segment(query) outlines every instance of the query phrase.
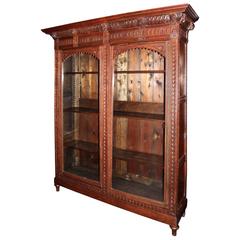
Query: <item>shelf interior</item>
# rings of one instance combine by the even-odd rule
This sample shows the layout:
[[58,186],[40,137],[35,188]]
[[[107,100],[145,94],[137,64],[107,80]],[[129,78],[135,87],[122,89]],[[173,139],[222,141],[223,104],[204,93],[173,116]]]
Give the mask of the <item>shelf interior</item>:
[[[124,159],[130,161],[137,161],[145,163],[158,164],[160,163],[163,168],[163,156],[160,155],[147,153],[134,151],[128,150],[123,149],[113,148],[113,158],[122,159]],[[73,141],[67,142],[64,143],[64,147],[78,149],[89,152],[96,153],[100,150],[99,149],[98,144],[94,143],[77,140]]]
[[[119,101],[114,101],[114,116],[138,117],[142,118],[146,118],[159,119],[164,120],[164,108],[163,104],[159,103],[145,102],[139,102]],[[80,98],[79,101],[79,107],[75,107],[67,108],[64,109],[64,112],[81,112],[98,113],[99,111],[99,104],[97,100],[95,99],[86,99]]]
[[[165,61],[163,56],[157,52],[152,50],[135,48],[119,54],[115,59],[113,74],[112,96],[113,102],[107,105],[108,111],[108,115],[112,120],[112,158],[104,161],[111,161],[112,165],[112,187],[119,190],[140,196],[162,201],[163,192],[164,170],[164,153],[165,95]],[[64,63],[63,102],[64,148],[64,170],[70,173],[86,178],[100,181],[100,155],[99,143],[100,131],[99,120],[103,112],[100,108],[99,87],[99,60],[91,55],[81,53],[68,58]]]
[[154,183],[150,185],[147,185],[140,183],[132,181],[129,181],[118,177],[114,177],[113,175],[112,187],[118,190],[132,194],[144,197],[153,199],[159,201],[163,201],[162,183]]
[[151,74],[158,73],[165,73],[165,71],[163,70],[115,70],[114,73],[117,74],[144,74],[153,73]]
[[80,75],[91,74],[98,74],[98,71],[84,71],[74,72],[68,71],[70,72],[64,72],[65,75],[75,75],[82,74]]
[[97,181],[99,180],[99,174],[97,169],[92,169],[85,167],[72,167],[70,168],[71,167],[67,168],[64,170],[75,175],[82,176],[80,177],[86,178]]

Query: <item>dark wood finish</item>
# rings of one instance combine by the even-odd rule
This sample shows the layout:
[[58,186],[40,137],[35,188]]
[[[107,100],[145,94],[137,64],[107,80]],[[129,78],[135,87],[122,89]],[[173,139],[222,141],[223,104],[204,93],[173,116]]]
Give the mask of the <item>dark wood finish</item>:
[[179,228],[179,226],[178,225],[174,226],[171,226],[170,224],[170,226],[172,230],[172,235],[175,236],[176,236],[177,232],[177,231]]
[[[186,190],[187,166],[187,93],[186,89],[187,73],[187,52],[188,32],[194,28],[194,22],[198,20],[198,16],[189,4],[153,9],[123,14],[59,26],[41,30],[53,37],[55,45],[55,120],[56,174],[54,182],[57,191],[62,186],[111,204],[170,225],[173,235],[176,236],[179,221],[184,214],[187,205]],[[133,178],[138,171],[142,172],[142,177],[139,181],[149,181],[148,170],[153,164],[155,169],[156,184],[162,184],[163,194],[160,199],[150,198],[146,195],[131,194],[140,183],[136,182],[129,185],[123,177],[117,184],[120,189],[114,187],[113,176],[120,177],[127,173],[131,173]],[[85,158],[94,158],[86,165],[92,172],[96,172],[95,161],[99,157],[99,179],[88,179],[74,174],[74,169],[81,172],[84,166],[72,166],[73,172],[64,171],[64,153],[66,149],[81,151],[76,156],[83,154]],[[63,87],[62,80],[62,62],[66,63],[64,78],[68,79]],[[63,115],[70,121],[74,117],[73,131]],[[75,92],[71,92],[71,77],[75,82]],[[67,106],[67,100],[74,94],[73,104]],[[69,135],[65,136],[62,126],[68,130]],[[147,192],[149,188],[145,185],[140,191]],[[74,61],[68,57],[77,55]],[[99,60],[98,67],[94,58]],[[63,88],[70,89],[63,93]],[[96,100],[99,92],[99,101]]]
[[57,193],[59,190],[60,192],[60,186],[58,185],[55,186],[56,188]]

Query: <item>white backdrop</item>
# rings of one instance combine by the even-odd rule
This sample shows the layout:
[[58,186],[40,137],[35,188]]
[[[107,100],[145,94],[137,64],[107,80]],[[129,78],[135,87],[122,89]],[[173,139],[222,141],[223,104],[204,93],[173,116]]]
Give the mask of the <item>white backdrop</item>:
[[[166,225],[117,208],[63,188],[57,194],[53,185],[54,171],[53,81],[54,75],[54,63],[53,40],[41,32],[41,28],[120,13],[183,3],[182,1],[136,0],[103,1],[92,0],[82,1],[76,0],[52,1],[9,0],[1,3],[0,22],[0,84],[0,162],[0,239],[6,240],[19,239],[29,240],[56,239],[152,239],[172,239],[170,228]],[[239,46],[240,40],[237,1],[206,1],[188,0],[200,17],[195,28],[189,35],[188,76],[188,195],[189,203],[185,217],[180,223],[177,239],[237,239],[239,225],[240,179],[239,151],[240,147],[240,107]]]

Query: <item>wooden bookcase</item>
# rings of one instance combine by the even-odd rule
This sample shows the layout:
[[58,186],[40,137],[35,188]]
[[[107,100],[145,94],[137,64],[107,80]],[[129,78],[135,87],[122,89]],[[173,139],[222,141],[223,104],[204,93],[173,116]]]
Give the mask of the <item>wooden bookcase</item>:
[[114,205],[171,225],[172,235],[176,235],[179,221],[184,214],[187,205],[186,190],[187,166],[187,99],[186,80],[188,31],[194,29],[194,22],[198,20],[198,16],[189,4],[180,5],[123,14],[49,28],[41,30],[53,37],[55,45],[55,125],[56,167],[55,185],[57,190],[62,186]]

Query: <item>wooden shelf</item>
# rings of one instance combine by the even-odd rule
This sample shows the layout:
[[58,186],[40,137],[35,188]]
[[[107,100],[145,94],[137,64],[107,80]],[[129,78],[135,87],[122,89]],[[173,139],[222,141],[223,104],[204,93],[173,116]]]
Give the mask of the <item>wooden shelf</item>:
[[160,119],[164,120],[164,108],[163,104],[159,103],[145,102],[140,102],[122,101],[114,101],[114,115],[117,116],[137,117],[145,118]]
[[[163,156],[155,154],[146,153],[134,151],[126,150],[117,148],[113,148],[113,158],[117,159],[121,159],[129,161],[136,161],[144,163],[158,164],[161,163],[163,168]],[[76,140],[74,141],[66,142],[64,143],[64,147],[73,148],[82,150],[90,152],[98,152],[99,150],[98,144],[94,143]]]
[[76,140],[68,142],[64,142],[64,147],[73,148],[83,150],[89,152],[98,152],[99,149],[98,144],[89,142],[82,141]]
[[112,184],[113,188],[126,192],[140,196],[150,198],[155,200],[162,201],[163,199],[162,188],[161,184],[156,184],[156,183],[149,186],[139,183],[132,181],[125,180],[121,178],[113,176],[113,179]]
[[117,159],[121,159],[129,161],[136,161],[144,163],[158,164],[161,163],[163,164],[163,156],[154,154],[139,152],[127,150],[115,148],[113,148],[113,158]]
[[129,117],[142,118],[155,119],[164,120],[165,118],[164,114],[150,114],[146,113],[132,112],[115,111],[114,112],[114,116],[121,117]]
[[70,168],[64,169],[65,172],[68,172],[82,177],[98,181],[99,179],[99,173],[98,169],[93,169],[85,167],[72,167]]
[[72,107],[70,108],[66,108],[65,107],[64,112],[72,112],[79,113],[83,112],[92,113],[96,113],[100,112],[96,109],[87,108],[77,107]]
[[[142,102],[138,102],[118,101],[114,101],[114,116],[125,117],[133,117],[142,118],[157,119],[164,120],[165,116],[164,115],[164,107],[162,103]],[[79,102],[79,107],[68,108],[64,109],[64,112],[80,112],[99,113],[98,102],[96,99],[80,99]]]
[[141,74],[156,73],[163,73],[166,71],[162,70],[130,70],[126,71],[114,71],[115,74]]
[[80,72],[65,72],[63,73],[67,75],[71,75],[84,74],[82,75],[89,74],[98,74],[98,72],[96,71],[82,71]]

